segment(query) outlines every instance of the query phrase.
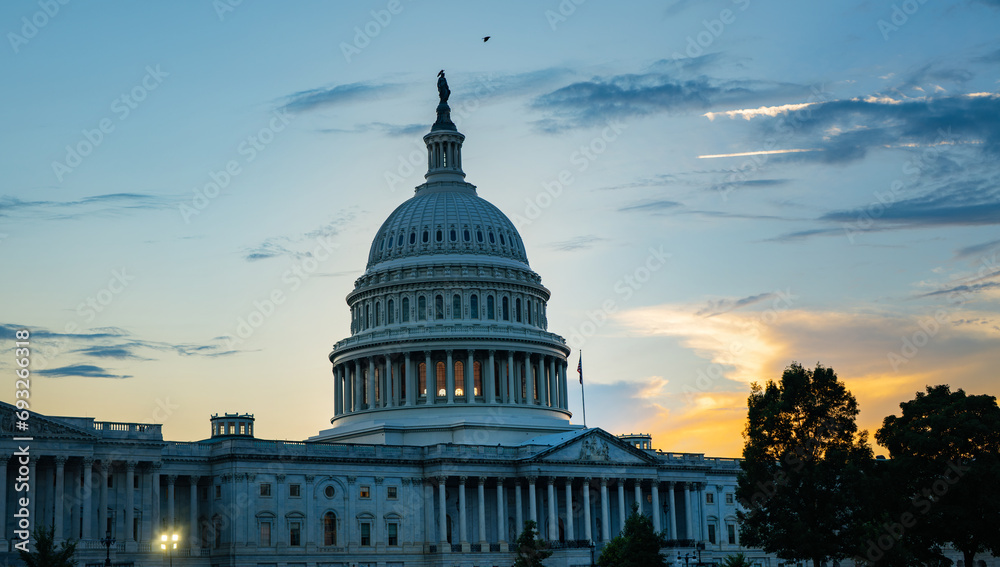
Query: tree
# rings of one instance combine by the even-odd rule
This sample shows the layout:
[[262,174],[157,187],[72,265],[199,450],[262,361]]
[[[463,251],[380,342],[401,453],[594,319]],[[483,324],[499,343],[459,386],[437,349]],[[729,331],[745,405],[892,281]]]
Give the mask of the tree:
[[1000,532],[996,528],[1000,523],[1000,410],[995,397],[986,395],[967,395],[961,388],[952,393],[948,385],[937,385],[917,393],[915,399],[899,404],[903,415],[886,417],[875,439],[889,450],[893,475],[906,496],[907,504],[874,542],[879,549],[894,546],[896,541],[910,542],[914,539],[939,545],[948,544],[963,553],[965,565],[972,565],[976,553],[987,551],[1000,555]]
[[516,553],[514,567],[543,567],[543,561],[552,555],[552,551],[548,550],[548,545],[546,541],[538,538],[536,534],[536,522],[529,520],[525,522],[524,528],[515,543]]
[[28,552],[18,550],[20,557],[27,567],[74,567],[77,563],[75,556],[76,541],[65,541],[57,547],[55,543],[54,532],[54,525],[48,528],[41,527],[32,532],[35,540],[34,551]]
[[721,563],[721,567],[752,567],[751,561],[742,553],[738,553],[732,554],[726,556]]
[[867,471],[872,465],[872,453],[867,441],[867,432],[857,430],[856,417],[859,412],[856,400],[832,370],[819,365],[812,372],[793,362],[784,372],[779,383],[768,381],[765,387],[753,383],[748,402],[748,420],[744,435],[746,439],[736,493],[744,509],[736,513],[741,522],[741,537],[743,545],[759,547],[786,560],[808,559],[817,567],[826,559],[838,559],[857,554],[860,543],[859,526],[867,525],[864,515],[869,512],[863,500],[855,496],[865,488]]
[[606,543],[597,562],[600,567],[666,567],[666,560],[660,553],[660,549],[666,545],[666,535],[662,532],[655,532],[650,518],[639,513],[637,504],[633,503],[630,515],[626,519],[623,531]]

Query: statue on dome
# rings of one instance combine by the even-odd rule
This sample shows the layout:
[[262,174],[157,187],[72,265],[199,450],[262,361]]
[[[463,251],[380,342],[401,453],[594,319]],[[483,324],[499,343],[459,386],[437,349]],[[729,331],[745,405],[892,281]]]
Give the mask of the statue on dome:
[[450,94],[450,90],[447,83],[445,76],[444,70],[441,70],[438,74],[438,81],[437,86],[439,94],[440,104],[447,104]]

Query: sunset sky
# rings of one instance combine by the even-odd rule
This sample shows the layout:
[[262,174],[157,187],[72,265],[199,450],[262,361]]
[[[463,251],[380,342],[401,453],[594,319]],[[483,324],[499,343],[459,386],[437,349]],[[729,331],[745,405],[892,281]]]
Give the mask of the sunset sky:
[[[328,351],[350,331],[345,296],[364,269],[371,239],[386,216],[422,181],[426,160],[421,138],[434,120],[436,73],[446,69],[455,123],[466,136],[463,167],[480,194],[512,218],[521,231],[532,267],[551,291],[548,326],[572,345],[571,369],[583,349],[589,424],[616,433],[651,432],[656,449],[739,457],[750,382],[777,379],[790,362],[831,365],[860,401],[860,426],[871,430],[925,385],[944,383],[980,395],[1000,392],[1000,2],[990,0],[873,2],[655,1],[444,2],[381,0],[370,2],[71,2],[19,0],[0,4],[4,87],[0,92],[0,256],[4,277],[0,302],[1,372],[10,379],[0,399],[13,402],[13,331],[32,331],[32,409],[44,414],[163,424],[167,440],[207,438],[210,413],[253,412],[259,437],[301,440],[329,427],[334,398]],[[571,410],[580,424],[580,387],[570,373]]]

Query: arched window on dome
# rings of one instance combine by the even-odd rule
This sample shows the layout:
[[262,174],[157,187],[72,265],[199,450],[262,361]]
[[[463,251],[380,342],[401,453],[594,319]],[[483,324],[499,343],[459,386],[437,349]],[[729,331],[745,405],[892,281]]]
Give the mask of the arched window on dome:
[[426,296],[418,296],[417,316],[417,320],[426,320],[427,311],[426,300]]
[[450,230],[449,238],[451,242],[456,242],[457,240],[457,232],[454,228]]
[[422,242],[426,244],[427,243],[429,242],[429,231],[425,230],[424,229],[422,236]]
[[438,362],[436,366],[436,391],[438,396],[442,397],[447,395],[446,388],[447,384],[446,371],[446,366],[444,362]]
[[380,302],[376,300],[374,308],[375,312],[375,325],[376,327],[380,325],[381,324],[380,311]]
[[515,304],[515,312],[516,322],[522,322],[522,318],[521,299],[516,297]]
[[419,363],[418,368],[418,396],[427,396],[426,382],[427,370],[425,363]]
[[500,242],[502,246],[506,246],[506,241],[505,234],[506,233],[502,232],[500,234]]
[[473,366],[474,396],[483,396],[482,368],[482,364],[478,361],[474,361]]
[[541,319],[540,325],[543,329],[547,327],[547,321],[546,304],[542,302],[541,307],[541,315],[540,313]]
[[481,243],[484,241],[483,234],[481,230],[477,230],[476,232],[477,238],[477,242]]
[[488,236],[490,244],[495,244],[496,241],[495,238],[494,234],[491,230],[488,234]]
[[463,362],[459,360],[454,362],[455,390],[454,394],[457,396],[465,396],[465,381],[464,366]]
[[337,533],[336,518],[333,512],[327,512],[323,518],[323,522],[324,546],[337,546]]
[[462,299],[460,295],[454,293],[453,297],[452,310],[452,319],[460,319],[462,316]]
[[387,302],[387,324],[395,324],[395,318],[394,309],[395,305],[393,299],[389,299]]
[[371,325],[371,305],[368,303],[366,303],[365,308],[365,329],[369,328]]
[[495,320],[495,301],[493,295],[487,295],[487,318],[491,320]]
[[479,308],[478,295],[473,293],[470,297],[470,319],[479,319]]
[[466,243],[471,241],[471,235],[469,229],[465,228],[463,232],[463,239]]
[[397,247],[401,247],[403,244],[403,235],[404,234],[400,233],[397,238]]
[[404,323],[409,321],[409,297],[404,297],[401,301],[401,315],[400,320]]
[[443,296],[439,295],[435,295],[435,320],[444,320],[444,307]]
[[411,231],[409,239],[409,244],[411,245],[415,244],[416,240],[416,233],[415,231]]
[[392,235],[391,235],[387,238],[388,242],[388,247],[391,249],[393,246],[394,239]]
[[435,235],[436,242],[442,242],[443,240],[443,231],[439,229],[439,230],[436,231],[436,237]]
[[533,302],[529,299],[530,300],[526,300],[527,306],[526,314],[527,316],[527,322],[530,326],[532,323],[532,318]]
[[502,297],[502,319],[506,321],[510,321],[509,310],[509,299],[506,297]]

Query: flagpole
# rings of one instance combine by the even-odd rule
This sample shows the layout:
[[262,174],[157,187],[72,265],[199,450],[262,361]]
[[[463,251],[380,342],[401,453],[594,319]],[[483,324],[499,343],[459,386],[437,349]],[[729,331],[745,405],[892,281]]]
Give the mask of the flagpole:
[[585,394],[585,390],[583,381],[582,360],[582,349],[580,355],[578,366],[579,379],[581,387],[581,394],[583,410],[583,425],[586,430],[586,413]]

